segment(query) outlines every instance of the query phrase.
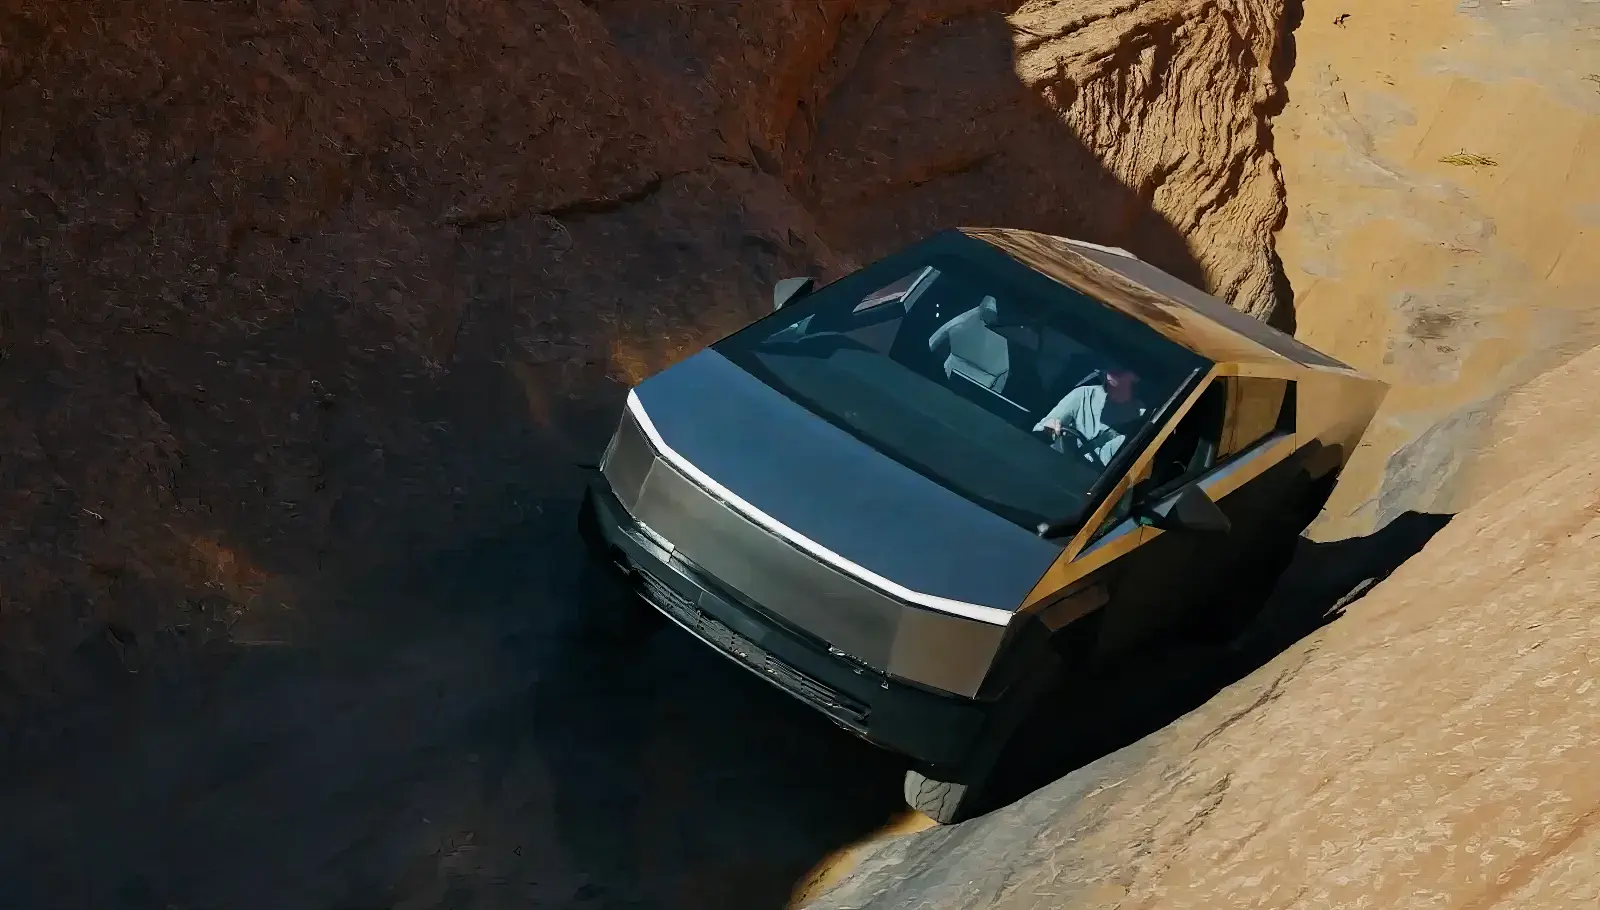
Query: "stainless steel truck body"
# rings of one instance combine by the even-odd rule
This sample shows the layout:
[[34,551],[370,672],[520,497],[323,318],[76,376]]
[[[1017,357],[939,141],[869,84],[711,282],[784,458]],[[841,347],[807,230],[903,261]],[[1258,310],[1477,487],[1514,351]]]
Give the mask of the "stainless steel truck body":
[[775,312],[633,387],[583,506],[582,525],[599,558],[649,608],[850,731],[910,759],[905,795],[912,805],[947,823],[972,813],[998,751],[1040,694],[1070,669],[1111,661],[1187,623],[1242,620],[1233,604],[1246,579],[1268,587],[1372,418],[1386,387],[1122,251],[1024,231],[965,229],[940,233],[819,289],[806,279],[781,282]]

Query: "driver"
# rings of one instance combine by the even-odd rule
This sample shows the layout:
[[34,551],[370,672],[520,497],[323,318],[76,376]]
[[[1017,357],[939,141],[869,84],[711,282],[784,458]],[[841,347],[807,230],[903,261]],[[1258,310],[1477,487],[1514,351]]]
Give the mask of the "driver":
[[1147,410],[1136,396],[1137,374],[1123,367],[1111,367],[1106,370],[1100,382],[1080,386],[1067,393],[1034,427],[1034,432],[1048,432],[1053,441],[1052,447],[1063,452],[1063,433],[1076,438],[1070,440],[1082,454],[1103,466],[1107,465],[1125,441],[1128,424],[1144,416]]

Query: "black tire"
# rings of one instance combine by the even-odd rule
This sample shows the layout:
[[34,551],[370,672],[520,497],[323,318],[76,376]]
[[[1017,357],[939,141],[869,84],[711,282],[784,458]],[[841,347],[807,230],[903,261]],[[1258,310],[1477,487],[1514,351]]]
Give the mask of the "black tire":
[[908,769],[903,780],[903,795],[906,805],[941,825],[956,824],[984,814],[1013,797],[1000,786],[996,774],[1011,749],[1017,745],[1016,734],[1044,707],[1043,697],[1057,690],[1064,680],[1064,668],[1057,654],[1047,647],[1034,663],[1026,676],[1012,683],[1014,690],[990,717],[973,752],[955,773],[965,781],[942,780],[915,769]]
[[592,637],[611,644],[638,645],[650,639],[666,622],[665,617],[651,606],[634,590],[617,567],[605,563],[595,556],[585,559],[578,588],[583,630]]
[[903,794],[907,806],[921,813],[940,825],[955,824],[983,814],[981,788],[966,784],[939,780],[930,778],[915,770],[907,770],[904,777]]

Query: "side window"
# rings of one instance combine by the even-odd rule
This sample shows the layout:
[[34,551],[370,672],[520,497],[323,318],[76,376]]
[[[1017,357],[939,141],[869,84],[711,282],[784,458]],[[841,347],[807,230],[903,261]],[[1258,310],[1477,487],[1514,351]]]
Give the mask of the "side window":
[[[1285,380],[1249,377],[1222,377],[1216,378],[1161,446],[1149,468],[1149,480],[1142,485],[1154,496],[1162,496],[1206,472],[1224,460],[1246,450],[1277,431],[1293,428],[1293,384]],[[1091,539],[1098,540],[1128,517],[1134,497],[1132,489],[1125,491]]]
[[1227,413],[1217,456],[1221,460],[1248,449],[1278,429],[1290,383],[1286,380],[1248,377],[1230,377],[1223,381],[1227,383]]
[[1149,486],[1152,495],[1161,495],[1206,472],[1216,463],[1226,423],[1229,399],[1228,379],[1220,378],[1213,381],[1157,450],[1152,462]]
[[1129,517],[1134,496],[1134,491],[1132,487],[1126,489],[1089,540],[1091,546]]
[[[1215,379],[1158,449],[1149,467],[1149,472],[1141,487],[1149,492],[1142,495],[1162,496],[1208,470],[1217,463],[1219,446],[1224,431],[1228,400],[1227,379]],[[1129,516],[1134,498],[1133,488],[1125,491],[1090,540],[1097,540]]]

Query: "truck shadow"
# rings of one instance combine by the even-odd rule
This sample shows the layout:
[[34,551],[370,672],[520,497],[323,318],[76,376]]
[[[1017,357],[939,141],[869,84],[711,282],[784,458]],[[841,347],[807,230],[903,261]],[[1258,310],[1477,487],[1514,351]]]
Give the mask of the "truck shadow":
[[[526,521],[499,534],[439,553],[358,593],[362,606],[398,620],[395,636],[363,645],[368,660],[404,673],[387,652],[406,654],[419,678],[419,715],[406,737],[381,736],[371,748],[382,752],[345,765],[385,766],[395,788],[425,795],[391,830],[369,833],[365,847],[326,865],[359,906],[445,908],[530,899],[535,906],[627,907],[782,906],[793,883],[828,849],[884,824],[898,811],[901,766],[895,758],[838,731],[825,720],[670,626],[645,643],[627,647],[587,634],[581,615],[590,606],[580,570],[586,551],[576,529],[577,493],[542,499]],[[429,846],[397,862],[422,835]],[[356,627],[377,628],[384,620],[372,614]]]
[[[552,816],[561,846],[596,879],[586,894],[611,906],[782,907],[792,885],[825,850],[884,824],[899,809],[900,761],[834,728],[818,714],[713,653],[682,630],[668,624],[642,646],[624,647],[585,634],[576,619],[585,604],[585,591],[573,586],[564,600],[570,613],[560,629],[540,643],[545,671],[527,697],[522,747],[538,755],[553,784]],[[573,564],[580,558],[575,538],[567,539]]]
[[1009,804],[1069,773],[1167,726],[1266,664],[1300,640],[1340,618],[1347,607],[1415,555],[1453,516],[1408,511],[1368,536],[1330,542],[1302,540],[1295,559],[1266,600],[1252,625],[1228,644],[1204,644],[1171,639],[1151,647],[1137,657],[1088,677],[1076,678],[1043,705],[1013,743],[996,775],[995,805]]

